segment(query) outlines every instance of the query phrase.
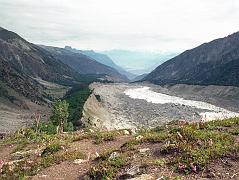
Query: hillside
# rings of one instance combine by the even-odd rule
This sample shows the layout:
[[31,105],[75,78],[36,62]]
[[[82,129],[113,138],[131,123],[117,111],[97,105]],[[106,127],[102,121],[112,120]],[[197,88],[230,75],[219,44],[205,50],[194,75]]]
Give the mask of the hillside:
[[118,71],[111,67],[100,63],[93,59],[85,55],[80,53],[76,53],[66,49],[54,47],[45,46],[41,46],[54,56],[54,58],[55,58],[70,66],[70,67],[76,71],[81,74],[92,74],[107,75],[111,77],[113,81],[128,81],[127,77],[119,73]]
[[121,67],[115,64],[112,59],[108,57],[108,56],[104,54],[98,53],[92,50],[79,50],[69,47],[71,46],[67,46],[64,48],[73,52],[83,54],[87,56],[92,58],[100,63],[113,68],[123,75],[127,76],[127,78],[131,80],[132,78],[136,77],[136,75],[126,71]]
[[[45,94],[44,93],[44,87],[37,82],[33,79],[29,77],[28,76],[18,72],[15,68],[11,67],[8,62],[5,61],[0,58],[0,85],[2,85],[4,84],[18,92],[20,94],[30,99],[35,102],[39,101],[40,102],[44,101],[43,98]],[[14,102],[15,99],[14,96],[9,96],[7,91],[5,89],[6,93],[5,95],[3,85],[2,87],[1,93],[2,97],[7,97],[10,101]]]
[[40,78],[44,80],[58,83],[63,84],[72,84],[72,81],[78,79],[78,74],[69,67],[64,64],[60,61],[55,59],[51,54],[42,48],[27,41],[15,33],[4,29],[0,30],[0,58],[5,61],[13,68],[20,73],[29,76],[33,78]]
[[239,32],[238,32],[223,38],[214,40],[208,43],[203,44],[193,49],[188,50],[177,56],[171,59],[159,66],[147,76],[142,80],[158,84],[186,84],[209,85],[220,85],[235,86],[239,86],[239,70]]
[[147,73],[140,75],[136,77],[133,79],[132,78],[132,82],[135,82],[140,81],[148,75]]

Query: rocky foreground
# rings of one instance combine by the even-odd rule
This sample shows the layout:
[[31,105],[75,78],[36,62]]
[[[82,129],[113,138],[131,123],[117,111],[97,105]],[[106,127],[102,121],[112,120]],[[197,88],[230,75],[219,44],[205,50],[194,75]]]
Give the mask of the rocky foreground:
[[165,87],[148,84],[126,84],[121,83],[113,84],[107,84],[95,83],[90,85],[93,92],[87,101],[84,106],[83,116],[82,120],[86,126],[92,126],[99,129],[106,130],[130,128],[155,127],[169,121],[176,120],[196,121],[207,120],[222,119],[232,117],[239,116],[239,100],[238,98],[239,88],[234,87],[216,86],[194,86],[186,85],[164,86]]

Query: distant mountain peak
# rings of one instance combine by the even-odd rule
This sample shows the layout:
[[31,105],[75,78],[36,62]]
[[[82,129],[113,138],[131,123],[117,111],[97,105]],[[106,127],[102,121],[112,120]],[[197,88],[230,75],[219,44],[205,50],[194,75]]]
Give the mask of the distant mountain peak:
[[136,75],[133,74],[128,72],[121,67],[116,64],[115,63],[110,57],[103,53],[99,53],[94,51],[95,50],[79,50],[70,46],[65,46],[65,49],[71,51],[75,53],[78,53],[83,54],[102,64],[110,67],[114,69],[124,76],[127,76],[128,79],[133,79]]

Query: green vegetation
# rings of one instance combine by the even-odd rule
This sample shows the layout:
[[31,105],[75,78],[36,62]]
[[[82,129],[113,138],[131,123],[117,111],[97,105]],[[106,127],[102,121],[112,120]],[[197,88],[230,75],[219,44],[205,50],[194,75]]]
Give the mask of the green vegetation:
[[[113,179],[126,175],[126,171],[132,167],[137,167],[140,173],[150,174],[152,169],[165,170],[176,173],[176,177],[166,176],[161,179],[180,179],[177,175],[190,177],[195,175],[191,174],[196,172],[199,176],[212,161],[220,163],[219,159],[227,158],[233,160],[238,160],[239,148],[238,140],[239,118],[226,119],[226,120],[186,124],[175,121],[163,126],[152,129],[140,129],[134,136],[130,135],[124,135],[123,130],[119,130],[102,132],[86,129],[79,131],[60,134],[50,133],[41,130],[31,129],[23,129],[6,138],[0,142],[0,146],[13,145],[10,162],[13,159],[19,159],[13,164],[5,164],[0,175],[0,179],[19,179],[37,174],[45,168],[64,161],[72,161],[87,158],[78,149],[82,142],[75,142],[84,139],[89,139],[88,143],[100,153],[98,147],[107,147],[106,152],[102,151],[100,156],[93,154],[88,156],[91,166],[87,174],[93,179]],[[107,143],[100,145],[97,144],[107,142],[113,140],[112,145],[119,148],[112,149],[111,143]],[[123,138],[127,139],[123,145],[122,141]],[[120,141],[115,137],[121,136]]]
[[238,135],[239,122],[239,118],[231,118],[231,119],[212,121],[198,124],[194,123],[187,125],[179,126],[177,121],[171,122],[166,126],[158,127],[154,129],[148,130],[141,130],[138,135],[139,138],[134,139],[127,142],[120,147],[127,150],[134,150],[136,145],[147,143],[161,143],[160,150],[161,155],[167,157],[167,164],[174,167],[180,172],[188,173],[201,171],[211,160],[220,158],[228,155],[232,153],[239,153],[239,145],[235,143],[234,137],[231,135]]
[[[62,149],[66,148],[68,143],[72,142],[72,138],[70,134],[66,135],[60,134],[48,134],[45,132],[37,132],[32,129],[23,129],[18,131],[14,134],[5,138],[5,139],[0,142],[0,145],[3,146],[11,145],[15,147],[12,153],[19,152],[21,156],[19,157],[20,159],[12,164],[5,164],[2,168],[2,172],[0,175],[0,179],[5,179],[9,180],[16,179],[20,179],[37,174],[40,171],[45,168],[61,162],[63,161],[70,160],[72,161],[79,158],[85,158],[85,155],[78,151],[65,151]],[[38,154],[34,153],[38,148]],[[33,152],[28,150],[35,149]],[[39,150],[38,147],[42,147]]]
[[166,154],[172,155],[172,158],[169,164],[175,165],[178,170],[187,173],[193,171],[197,171],[201,170],[208,164],[209,160],[218,158],[222,157],[226,155],[234,149],[235,149],[234,144],[235,146],[234,140],[232,136],[226,133],[218,132],[213,132],[207,129],[201,130],[195,129],[191,127],[182,127],[180,131],[173,135],[170,144],[164,145],[161,149],[161,153]]
[[89,176],[93,179],[105,179],[114,177],[115,174],[118,170],[126,165],[126,161],[124,157],[123,156],[119,154],[119,155],[113,158],[110,157],[110,155],[115,151],[111,150],[104,153],[98,158],[95,161],[96,165],[90,169],[89,174]]
[[59,100],[54,103],[49,121],[47,122],[40,122],[40,119],[36,121],[32,128],[35,132],[39,132],[40,133],[44,132],[50,135],[58,133],[62,133],[63,131],[67,132],[75,130],[74,129],[73,125],[71,122],[67,122],[67,119],[69,115],[68,111],[68,107],[69,105],[64,99],[63,101]]
[[105,141],[111,141],[115,140],[115,139],[118,134],[114,131],[111,131],[107,132],[95,132],[93,136],[94,140],[95,138],[95,143],[97,144],[101,143]]
[[43,150],[42,154],[41,152],[41,156],[44,156],[42,157],[46,156],[50,154],[52,154],[60,150],[61,149],[61,145],[58,143],[53,143],[49,145]]
[[36,132],[44,132],[50,135],[58,133],[57,132],[57,127],[52,123],[54,122],[51,121],[47,122],[39,122],[39,123],[38,125],[34,125],[33,128]]
[[73,123],[74,126],[82,126],[82,123],[81,125],[80,120],[82,116],[83,107],[85,102],[88,98],[91,93],[91,91],[88,86],[81,86],[79,87],[75,87],[70,90],[66,95],[64,98],[69,104],[69,108],[68,113],[69,111],[69,116],[68,121]]
[[57,128],[57,133],[63,133],[65,124],[67,123],[67,120],[69,116],[68,109],[69,105],[64,99],[63,101],[59,100],[53,105],[53,106],[51,114],[50,121],[53,122],[54,126],[55,124]]
[[84,139],[93,139],[96,144],[98,144],[102,143],[106,141],[111,141],[115,140],[117,136],[121,134],[121,131],[96,131],[92,132],[87,131],[87,132],[83,133],[85,134],[74,136],[73,140],[74,142],[76,141],[80,141]]
[[53,165],[54,164],[58,164],[61,162],[68,160],[73,160],[77,158],[81,158],[81,159],[85,158],[85,155],[80,152],[62,152],[64,153],[52,154],[48,155],[41,158],[35,159],[24,159],[21,161],[14,163],[14,165],[9,164],[5,164],[2,169],[2,173],[0,175],[0,179],[10,180],[17,179],[23,179],[26,177],[35,175],[40,171],[43,169]]

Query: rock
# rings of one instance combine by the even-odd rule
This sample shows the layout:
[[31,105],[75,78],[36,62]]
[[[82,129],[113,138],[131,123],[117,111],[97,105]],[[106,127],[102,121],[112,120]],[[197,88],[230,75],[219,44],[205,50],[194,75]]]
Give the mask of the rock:
[[208,172],[207,177],[208,178],[215,178],[216,176],[217,175],[213,172]]
[[140,140],[144,138],[142,135],[140,135],[136,137],[136,140]]
[[94,133],[94,130],[90,129],[88,130],[92,133]]
[[79,164],[87,162],[87,160],[81,159],[76,159],[76,161],[75,159],[73,163],[75,164]]
[[114,158],[119,157],[119,154],[117,152],[113,152],[113,154],[112,152],[109,158],[110,159],[116,159]]
[[142,148],[144,149],[139,149],[139,152],[144,154],[145,153],[151,150],[148,148]]
[[47,175],[40,175],[39,178],[47,178]]
[[0,174],[2,171],[2,167],[3,167],[5,162],[3,161],[5,160],[0,160]]
[[151,175],[147,174],[143,174],[139,176],[134,178],[130,178],[130,180],[151,180],[156,179]]
[[141,173],[139,166],[133,166],[127,170],[126,174],[133,177],[134,176]]
[[136,135],[136,130],[138,129],[135,128],[133,129],[131,129],[131,135]]
[[6,164],[11,165],[9,166],[16,164],[16,163],[24,161],[24,159],[19,159],[21,160],[16,160],[7,162]]
[[34,154],[34,150],[31,150],[27,151],[18,151],[12,154],[13,157],[17,159],[20,159],[28,155],[33,154]]
[[123,130],[123,134],[126,135],[130,135],[130,132],[127,130]]

